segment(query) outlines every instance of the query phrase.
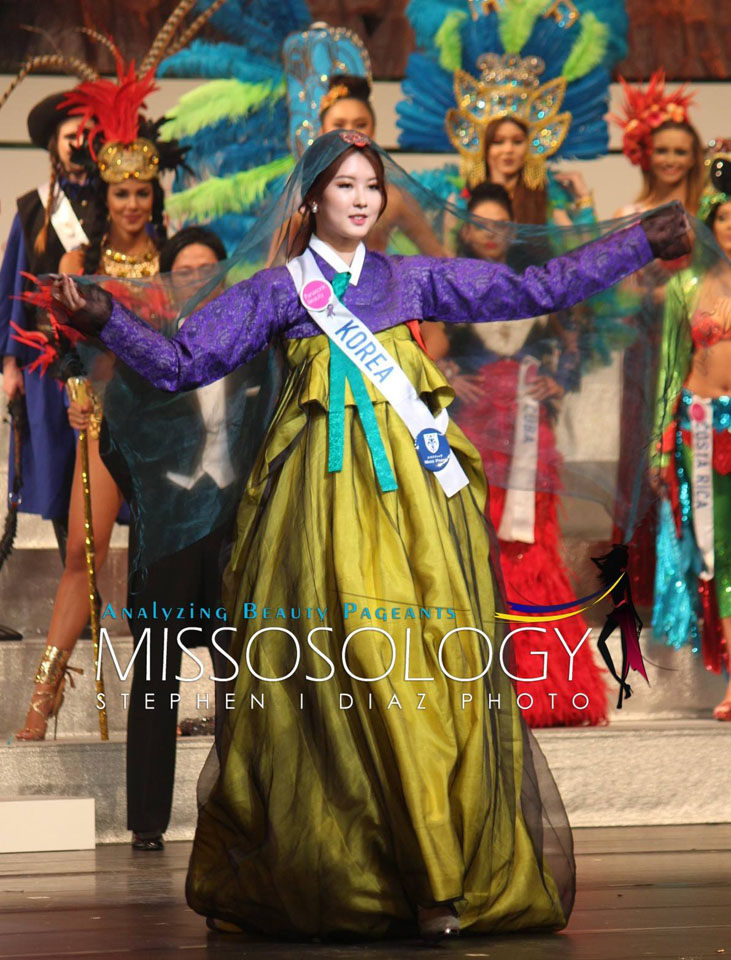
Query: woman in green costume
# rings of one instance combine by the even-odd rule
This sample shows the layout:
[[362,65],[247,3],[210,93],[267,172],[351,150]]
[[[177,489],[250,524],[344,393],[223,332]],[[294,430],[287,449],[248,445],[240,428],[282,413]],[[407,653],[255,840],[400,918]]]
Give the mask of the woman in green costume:
[[471,260],[393,257],[366,250],[364,241],[383,210],[388,182],[405,183],[404,173],[363,134],[340,130],[320,137],[303,156],[269,220],[259,227],[258,243],[300,208],[304,223],[285,264],[262,271],[198,309],[168,341],[98,288],[79,288],[67,277],[53,286],[72,319],[160,389],[173,391],[211,382],[280,338],[290,371],[239,505],[234,549],[223,581],[230,620],[213,642],[231,637],[225,666],[217,667],[219,735],[199,784],[200,813],[187,882],[188,903],[215,927],[285,938],[410,935],[438,938],[466,929],[475,933],[564,927],[573,903],[575,878],[570,829],[556,787],[520,713],[508,675],[509,651],[501,649],[490,528],[485,518],[486,484],[479,454],[445,414],[453,391],[413,338],[406,320],[482,321],[531,316],[577,303],[653,259],[687,249],[682,220],[671,210],[520,275],[503,265]]
[[[701,650],[705,666],[715,672],[728,671],[731,637],[731,360],[731,154],[712,161],[712,186],[701,201],[700,216],[712,231],[721,254],[679,272],[667,286],[655,429],[658,444],[652,467],[654,485],[665,491],[658,534],[653,621],[653,633],[676,648],[689,643]],[[731,681],[722,700],[713,711],[715,719],[731,722]]]

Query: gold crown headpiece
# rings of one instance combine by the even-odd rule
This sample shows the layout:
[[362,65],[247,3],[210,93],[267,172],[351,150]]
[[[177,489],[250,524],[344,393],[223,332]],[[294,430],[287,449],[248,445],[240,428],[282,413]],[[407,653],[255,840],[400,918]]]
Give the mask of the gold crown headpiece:
[[157,146],[151,141],[144,138],[138,138],[129,143],[115,141],[106,143],[99,152],[97,160],[100,177],[105,183],[119,183],[129,179],[148,181],[158,177],[160,166],[160,156]]
[[486,53],[479,58],[477,64],[481,71],[480,80],[462,70],[455,71],[454,90],[457,108],[447,111],[446,128],[450,141],[462,157],[462,173],[470,187],[487,179],[484,142],[487,128],[495,119],[513,118],[525,124],[528,130],[528,152],[523,172],[524,183],[533,190],[546,183],[545,161],[559,150],[568,133],[572,118],[569,112],[559,113],[566,90],[566,79],[559,77],[541,85],[538,77],[545,70],[545,62],[538,57],[521,57],[515,54]]

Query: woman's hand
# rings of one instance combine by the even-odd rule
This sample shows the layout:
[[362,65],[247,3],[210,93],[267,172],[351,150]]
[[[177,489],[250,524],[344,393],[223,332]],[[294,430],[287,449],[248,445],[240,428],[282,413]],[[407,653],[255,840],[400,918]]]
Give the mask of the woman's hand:
[[71,400],[69,406],[67,413],[69,422],[72,428],[76,430],[87,430],[90,424],[92,409],[92,403],[88,399],[83,405],[77,401]]
[[564,394],[564,390],[556,380],[551,377],[545,375],[536,377],[530,384],[528,388],[528,394],[539,402],[552,399],[560,399]]
[[90,337],[100,333],[111,314],[112,306],[112,298],[105,290],[93,284],[84,285],[83,293],[70,275],[60,275],[52,283],[52,296],[64,309],[69,315],[69,325]]
[[582,174],[577,171],[567,171],[555,174],[555,179],[571,196],[574,201],[584,197],[589,197],[589,191]]
[[464,403],[475,403],[480,401],[483,396],[483,390],[480,385],[481,379],[478,375],[458,374],[449,381],[454,391],[457,398]]
[[64,308],[68,313],[72,314],[82,309],[86,306],[86,300],[82,297],[74,280],[68,275],[61,275],[53,281],[52,288],[52,293],[53,299],[57,300]]
[[676,201],[671,204],[647,215],[640,222],[648,240],[654,256],[663,260],[673,260],[683,256],[691,251],[691,240],[687,215],[680,202]]
[[3,357],[3,372],[2,383],[8,402],[12,401],[16,393],[24,394],[24,380],[22,371],[18,366],[16,358],[10,355]]

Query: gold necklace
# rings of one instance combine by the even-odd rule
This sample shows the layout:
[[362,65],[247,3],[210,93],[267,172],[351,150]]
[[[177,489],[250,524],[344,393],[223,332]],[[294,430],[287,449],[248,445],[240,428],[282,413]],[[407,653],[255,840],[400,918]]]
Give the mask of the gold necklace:
[[148,248],[143,254],[127,254],[116,250],[106,243],[103,244],[101,262],[103,273],[109,276],[120,278],[136,279],[155,276],[159,271],[159,252],[152,241],[148,239]]

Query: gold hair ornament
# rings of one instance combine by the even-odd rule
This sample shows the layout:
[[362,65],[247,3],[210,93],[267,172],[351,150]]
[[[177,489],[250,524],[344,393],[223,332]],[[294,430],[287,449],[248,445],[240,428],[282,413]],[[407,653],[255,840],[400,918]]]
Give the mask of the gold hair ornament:
[[157,147],[149,139],[137,138],[128,145],[115,141],[104,144],[98,155],[98,167],[101,178],[104,182],[112,184],[124,182],[129,179],[148,181],[155,179],[159,172],[160,157]]
[[320,102],[320,114],[323,114],[339,100],[349,98],[351,94],[349,88],[344,84],[337,84],[330,89],[322,98]]

